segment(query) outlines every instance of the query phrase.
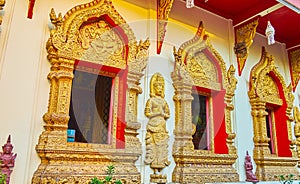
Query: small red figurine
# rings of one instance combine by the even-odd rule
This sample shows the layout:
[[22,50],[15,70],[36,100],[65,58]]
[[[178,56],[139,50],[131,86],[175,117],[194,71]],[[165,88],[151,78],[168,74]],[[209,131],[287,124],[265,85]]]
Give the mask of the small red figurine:
[[255,175],[253,174],[252,169],[253,171],[253,166],[251,161],[251,157],[249,155],[247,150],[246,154],[244,166],[245,166],[246,176],[246,181],[251,182],[257,182],[259,181]]
[[10,134],[7,140],[7,143],[3,146],[2,147],[3,153],[0,153],[1,168],[2,172],[2,173],[6,175],[6,183],[9,184],[10,176],[13,170],[10,168],[14,167],[15,159],[17,155],[12,153],[13,145],[11,143],[11,139]]

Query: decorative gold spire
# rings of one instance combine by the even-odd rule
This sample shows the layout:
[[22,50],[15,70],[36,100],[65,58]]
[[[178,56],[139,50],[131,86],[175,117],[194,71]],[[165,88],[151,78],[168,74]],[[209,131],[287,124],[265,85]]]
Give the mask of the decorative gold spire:
[[55,14],[54,8],[52,8],[49,14],[50,19],[52,24],[56,26],[58,26],[62,24],[62,15],[60,12],[56,18],[56,12]]
[[245,65],[246,60],[248,56],[250,46],[252,45],[254,36],[255,36],[256,32],[256,27],[258,26],[258,22],[259,18],[255,18],[255,20],[253,20],[253,19],[249,21],[235,29],[235,38],[236,40],[234,50],[237,57],[238,65],[238,70],[239,76],[240,76]]
[[169,14],[171,10],[174,0],[157,0],[157,54],[160,54],[165,35],[166,29],[166,28],[168,21]]

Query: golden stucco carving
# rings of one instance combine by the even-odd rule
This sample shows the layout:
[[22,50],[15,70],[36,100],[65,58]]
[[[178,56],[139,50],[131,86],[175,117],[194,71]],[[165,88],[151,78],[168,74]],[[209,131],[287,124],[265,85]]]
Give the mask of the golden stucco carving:
[[293,87],[294,92],[296,88],[300,78],[300,48],[295,48],[297,49],[290,50],[288,51],[289,55],[290,68],[292,81]]
[[124,44],[120,38],[112,28],[108,25],[105,21],[101,20],[95,23],[84,26],[80,28],[79,35],[79,41],[81,44],[83,49],[86,49],[84,53],[80,59],[91,62],[95,62],[104,65],[108,66],[112,66],[125,69],[126,65],[126,61],[123,57],[125,50]]
[[171,10],[174,0],[157,0],[157,38],[157,54],[160,54],[164,40],[166,29],[166,28],[168,21],[169,14]]
[[169,137],[168,132],[166,129],[166,121],[170,116],[170,112],[168,104],[164,98],[165,94],[164,93],[164,89],[165,85],[163,76],[159,73],[155,73],[152,77],[150,81],[150,97],[147,101],[145,108],[145,116],[149,118],[147,125],[147,129],[145,141],[146,145],[146,157],[144,162],[150,166],[154,170],[154,174],[150,174],[150,181],[154,183],[167,183],[166,175],[159,174],[161,170],[170,165],[170,161],[168,159],[168,143]]
[[[50,18],[56,29],[51,31],[51,41],[54,48],[57,49],[57,55],[61,57],[70,58],[79,60],[96,57],[96,60],[89,61],[97,63],[124,69],[126,65],[123,57],[116,65],[113,61],[114,60],[120,59],[120,52],[125,55],[124,51],[129,53],[128,57],[131,58],[135,56],[131,55],[135,50],[135,38],[133,33],[129,27],[129,26],[114,8],[110,0],[95,0],[86,4],[77,6],[68,11],[63,18],[60,14],[57,18],[53,9],[50,14]],[[107,54],[112,53],[104,62],[100,57],[89,55],[94,51],[103,51]],[[113,18],[113,24],[117,26],[111,28],[106,27]],[[128,41],[124,42],[120,42],[121,37],[126,35]],[[112,43],[104,39],[111,39],[115,41],[115,45],[109,45]],[[93,19],[89,18],[93,17]]]
[[[57,16],[52,8],[50,14],[50,19],[54,26],[52,30],[46,46],[48,53],[47,57],[51,65],[51,69],[48,75],[48,79],[50,82],[50,89],[48,110],[43,117],[44,123],[44,130],[39,137],[39,141],[36,147],[37,152],[41,159],[41,163],[33,176],[32,183],[88,183],[91,178],[95,176],[102,177],[106,175],[105,169],[107,165],[115,165],[116,177],[127,183],[140,183],[141,178],[140,174],[134,164],[141,154],[141,144],[136,136],[140,125],[137,121],[137,97],[142,91],[139,85],[139,81],[143,75],[143,71],[147,64],[148,57],[149,39],[143,42],[137,43],[132,30],[115,9],[112,4],[111,0],[95,0],[89,3],[77,6],[68,11],[64,17],[60,14]],[[113,107],[114,111],[112,119],[113,124],[112,131],[113,132],[111,144],[92,144],[73,142],[67,142],[67,132],[69,117],[69,112],[74,66],[75,60],[83,60],[120,69],[128,68],[126,99],[129,104],[126,107],[125,149],[116,149],[116,135],[118,112],[118,94],[124,92],[119,89],[119,84],[121,80],[117,74],[115,78]],[[98,57],[99,51],[105,56],[106,60],[102,60]],[[114,43],[113,47],[107,45],[109,39]]]
[[280,105],[282,105],[282,100],[279,95],[279,92],[278,87],[276,83],[272,77],[267,74],[266,75],[262,77],[261,82],[257,84],[257,93],[260,94],[262,100],[263,100],[269,103]]
[[[233,66],[229,67],[227,72],[225,63],[221,57],[210,43],[201,22],[194,38],[182,44],[178,50],[174,49],[174,53],[175,61],[174,70],[171,75],[175,92],[173,97],[175,108],[175,127],[174,131],[175,141],[173,147],[173,155],[176,166],[173,172],[173,182],[184,183],[201,183],[217,181],[238,181],[238,176],[237,172],[232,166],[237,157],[236,150],[234,143],[235,134],[231,128],[231,112],[234,108],[232,101],[237,82],[235,76],[235,70]],[[197,86],[215,90],[221,90],[221,86],[226,92],[224,102],[226,104],[225,113],[225,122],[227,137],[226,141],[228,149],[228,154],[218,154],[214,153],[214,143],[212,143],[212,150],[194,150],[194,146],[192,141],[192,137],[195,131],[195,128],[192,123],[192,114],[191,103],[193,99],[192,94],[192,86]],[[218,76],[216,65],[220,67],[222,78],[220,82]],[[212,127],[211,134],[214,129]],[[215,60],[211,61],[213,57]]]
[[[262,55],[259,63],[254,66],[251,71],[250,89],[248,93],[252,109],[251,112],[253,120],[254,135],[253,139],[254,145],[253,157],[257,167],[256,172],[256,176],[258,176],[259,180],[273,180],[277,175],[292,174],[299,175],[296,167],[298,159],[294,147],[294,141],[292,140],[291,121],[293,121],[293,117],[291,117],[291,112],[293,105],[294,97],[292,93],[292,85],[286,86],[285,81],[278,71],[274,62],[274,58],[267,53],[263,47],[262,51]],[[285,114],[287,118],[286,122],[279,122],[281,123],[285,123],[287,128],[287,138],[290,143],[289,148],[292,154],[292,157],[280,157],[275,153],[271,154],[268,143],[270,139],[267,135],[266,118],[268,114],[266,111],[267,104],[272,104],[281,107],[285,101],[286,105]],[[279,88],[278,84],[280,84],[285,97],[279,97]],[[276,131],[274,131],[274,135],[276,138]],[[272,124],[276,123],[276,119]]]
[[[298,107],[294,107],[293,112],[295,124],[294,127],[294,134],[296,138],[295,142],[297,150],[297,155],[299,159],[300,157],[300,114],[299,109]],[[299,168],[299,164],[298,162],[298,166]]]
[[[4,6],[5,6],[5,0],[0,0],[0,11],[2,11]],[[0,15],[0,26],[2,23],[2,15]]]
[[253,42],[253,39],[256,33],[256,27],[258,26],[258,22],[259,18],[255,18],[255,20],[250,20],[250,21],[235,29],[235,38],[236,40],[234,49],[237,59],[238,63],[238,67],[239,71],[238,72],[240,76],[242,72],[249,53],[249,49]]
[[128,67],[127,83],[128,87],[127,94],[127,106],[126,121],[125,138],[126,148],[135,150],[139,153],[141,153],[141,144],[139,140],[136,136],[138,135],[137,130],[142,126],[137,120],[138,99],[138,95],[142,93],[142,88],[139,86],[141,77],[143,76],[143,72],[146,67],[148,60],[148,49],[150,45],[149,39],[148,39],[142,43],[142,40],[136,48],[136,54],[134,58],[129,62]]

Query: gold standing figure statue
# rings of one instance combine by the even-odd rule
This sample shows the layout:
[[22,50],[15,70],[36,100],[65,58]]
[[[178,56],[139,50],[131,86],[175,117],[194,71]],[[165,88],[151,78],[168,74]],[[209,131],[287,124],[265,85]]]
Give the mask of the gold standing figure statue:
[[152,77],[150,83],[150,97],[146,104],[145,110],[145,114],[149,119],[147,126],[146,141],[146,154],[145,163],[150,165],[150,166],[154,171],[154,175],[151,175],[151,181],[159,180],[163,183],[161,180],[165,180],[167,178],[159,173],[161,170],[170,164],[170,162],[168,159],[168,143],[169,137],[168,133],[166,129],[166,121],[170,116],[169,106],[164,98],[164,80],[163,76],[159,73],[155,73]]

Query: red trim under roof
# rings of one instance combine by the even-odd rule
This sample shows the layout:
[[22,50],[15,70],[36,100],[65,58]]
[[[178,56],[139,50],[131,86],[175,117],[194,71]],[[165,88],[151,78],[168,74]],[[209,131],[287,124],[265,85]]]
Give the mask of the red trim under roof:
[[274,0],[246,0],[248,1],[242,0],[244,1],[238,0],[229,0],[225,1],[219,0],[208,0],[205,4],[205,1],[200,0],[196,1],[195,0],[195,5],[220,16],[224,17],[224,18],[233,20],[233,25],[235,25],[252,17],[255,16],[261,12],[277,4],[278,4],[278,2]]

